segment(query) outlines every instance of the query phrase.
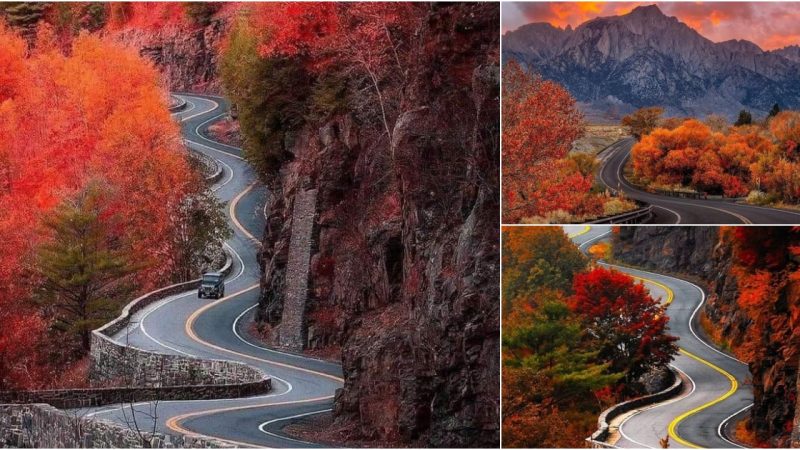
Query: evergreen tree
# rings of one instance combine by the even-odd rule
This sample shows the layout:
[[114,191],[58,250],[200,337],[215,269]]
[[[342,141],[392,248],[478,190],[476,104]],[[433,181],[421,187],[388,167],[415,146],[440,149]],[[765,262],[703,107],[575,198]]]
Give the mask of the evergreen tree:
[[7,3],[0,3],[0,13],[5,19],[9,26],[19,30],[27,37],[32,37],[35,30],[36,26],[43,17],[48,6],[47,2],[9,2]]
[[596,340],[585,332],[578,319],[571,311],[559,294],[552,290],[541,294],[546,298],[539,300],[541,304],[534,309],[522,307],[514,308],[515,312],[504,323],[504,330],[502,341],[504,358],[508,367],[519,367],[533,370],[552,381],[554,398],[559,402],[569,403],[579,402],[591,395],[593,391],[615,384],[624,374],[609,372],[610,364],[599,361],[598,356],[600,348]]
[[36,250],[36,269],[40,281],[37,291],[37,300],[50,310],[54,320],[53,328],[77,340],[84,351],[90,349],[90,331],[104,324],[114,316],[119,305],[126,301],[132,287],[128,279],[135,269],[122,239],[114,234],[115,222],[118,218],[110,211],[104,193],[104,186],[96,182],[89,185],[72,198],[64,201],[44,219],[44,227],[51,237]]
[[734,126],[737,126],[748,125],[752,124],[752,116],[750,112],[746,110],[741,110],[738,116],[737,120],[734,124]]
[[772,107],[768,115],[768,119],[769,118],[776,116],[781,110],[778,103],[775,103]]

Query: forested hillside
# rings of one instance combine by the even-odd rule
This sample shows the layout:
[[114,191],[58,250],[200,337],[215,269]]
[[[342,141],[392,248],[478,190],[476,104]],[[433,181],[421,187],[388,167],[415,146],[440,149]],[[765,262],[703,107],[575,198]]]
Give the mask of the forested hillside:
[[[270,189],[269,217],[264,239],[262,297],[257,316],[266,339],[277,344],[289,318],[303,316],[305,351],[342,357],[346,385],[336,398],[334,430],[340,438],[423,446],[496,446],[499,440],[498,365],[499,317],[497,256],[499,121],[498,4],[326,3],[254,5],[250,17],[235,23],[222,65],[223,83],[239,114],[246,154]],[[286,308],[287,262],[294,208],[301,194],[315,196],[308,301],[301,312]]]

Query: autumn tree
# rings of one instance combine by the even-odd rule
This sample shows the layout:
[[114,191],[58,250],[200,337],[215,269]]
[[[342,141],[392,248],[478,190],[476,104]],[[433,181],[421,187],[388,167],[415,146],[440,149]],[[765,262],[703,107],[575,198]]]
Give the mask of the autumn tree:
[[[0,203],[4,213],[0,218],[0,285],[0,327],[5,331],[0,347],[4,384],[17,387],[42,387],[55,380],[60,374],[51,367],[63,361],[45,332],[55,324],[85,337],[88,329],[99,321],[107,304],[89,299],[85,306],[92,312],[82,319],[56,309],[67,297],[56,289],[55,280],[79,269],[69,249],[74,235],[53,236],[54,227],[68,227],[65,222],[43,222],[65,212],[68,204],[77,209],[76,202],[99,179],[103,184],[103,212],[98,219],[100,229],[108,233],[104,253],[110,257],[124,251],[138,269],[130,273],[120,269],[121,282],[130,281],[138,294],[170,282],[179,270],[171,256],[178,251],[174,214],[187,198],[196,193],[193,187],[196,175],[191,172],[178,128],[167,108],[168,94],[162,89],[157,72],[134,51],[83,33],[74,39],[66,53],[53,42],[52,27],[41,26],[30,54],[24,41],[16,34],[0,26],[0,117]],[[130,300],[121,289],[112,301],[118,306]],[[15,350],[14,343],[31,342],[30,352],[22,353]],[[31,300],[36,297],[49,307],[39,306]],[[119,85],[126,85],[125,95],[120,95]],[[115,259],[104,262],[111,271]],[[98,295],[110,300],[102,289]],[[25,333],[16,327],[29,327]]]
[[503,257],[503,274],[502,291],[504,316],[509,314],[513,308],[513,302],[517,299],[524,299],[529,302],[534,302],[538,292],[542,289],[569,291],[575,274],[585,269],[588,260],[559,227],[504,227],[502,233]]
[[630,134],[640,140],[644,136],[652,132],[658,126],[664,111],[663,108],[657,107],[646,107],[639,109],[633,113],[622,118],[621,124],[628,129]]
[[243,151],[248,160],[262,176],[266,177],[278,170],[282,162],[292,158],[288,149],[292,143],[291,137],[305,122],[305,99],[310,96],[310,78],[298,63],[284,58],[263,58],[260,49],[261,42],[257,31],[248,20],[240,19],[234,25],[228,37],[220,66],[223,83],[228,97],[232,100],[243,135]]
[[[608,364],[595,361],[598,348],[595,340],[583,332],[579,322],[556,292],[547,290],[535,304],[517,304],[512,315],[504,320],[503,347],[503,441],[505,447],[546,447],[571,445],[577,447],[588,432],[586,423],[573,423],[561,414],[570,414],[575,422],[576,411],[586,411],[585,417],[592,417],[597,405],[593,393],[611,385],[619,379],[620,375],[608,372]],[[564,436],[565,426],[575,431]]]
[[211,270],[217,268],[212,265],[220,262],[212,257],[223,253],[222,243],[233,235],[224,212],[224,204],[217,199],[213,194],[200,183],[196,183],[192,192],[186,195],[170,216],[172,232],[168,237],[172,239],[170,247],[173,251],[169,255],[174,271],[173,282],[184,282],[195,278],[200,270]]
[[541,215],[560,209],[575,214],[597,214],[601,209],[601,203],[588,196],[592,184],[592,175],[581,173],[576,166],[564,161],[574,141],[583,133],[583,119],[575,104],[574,100],[562,86],[525,72],[514,60],[504,67],[502,104],[503,120],[503,215],[506,222],[520,222],[523,218]]
[[603,343],[599,355],[600,359],[609,363],[611,371],[624,374],[627,386],[634,386],[639,377],[652,369],[666,366],[672,360],[678,349],[674,342],[678,339],[667,333],[668,317],[663,306],[655,299],[650,296],[643,284],[635,282],[629,275],[613,270],[597,267],[585,273],[577,274],[574,279],[573,288],[574,293],[568,300],[570,309],[581,316],[582,322],[590,334]]
[[99,182],[93,181],[72,197],[65,200],[45,218],[43,224],[48,235],[37,250],[36,277],[40,280],[35,300],[54,312],[54,329],[66,334],[68,342],[78,342],[83,350],[89,351],[91,331],[113,318],[120,303],[131,290],[128,277],[135,271],[128,245],[113,232],[121,218],[110,210],[110,205],[104,192],[108,187]]

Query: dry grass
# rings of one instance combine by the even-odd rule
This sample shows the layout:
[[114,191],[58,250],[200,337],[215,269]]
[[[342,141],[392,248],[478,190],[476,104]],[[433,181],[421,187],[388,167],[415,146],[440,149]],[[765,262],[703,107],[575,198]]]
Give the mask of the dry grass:
[[624,127],[617,125],[604,125],[590,124],[585,127],[585,132],[584,136],[573,142],[572,148],[572,152],[581,153],[587,153],[592,155],[596,155],[600,151],[609,145],[621,139],[630,136]]

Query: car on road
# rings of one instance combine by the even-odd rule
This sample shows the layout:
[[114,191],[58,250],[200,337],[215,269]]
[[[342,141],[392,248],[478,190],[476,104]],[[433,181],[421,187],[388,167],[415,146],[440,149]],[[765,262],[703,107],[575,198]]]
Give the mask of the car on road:
[[218,299],[223,297],[225,291],[224,278],[223,274],[216,272],[204,273],[198,291],[198,298],[214,298]]

